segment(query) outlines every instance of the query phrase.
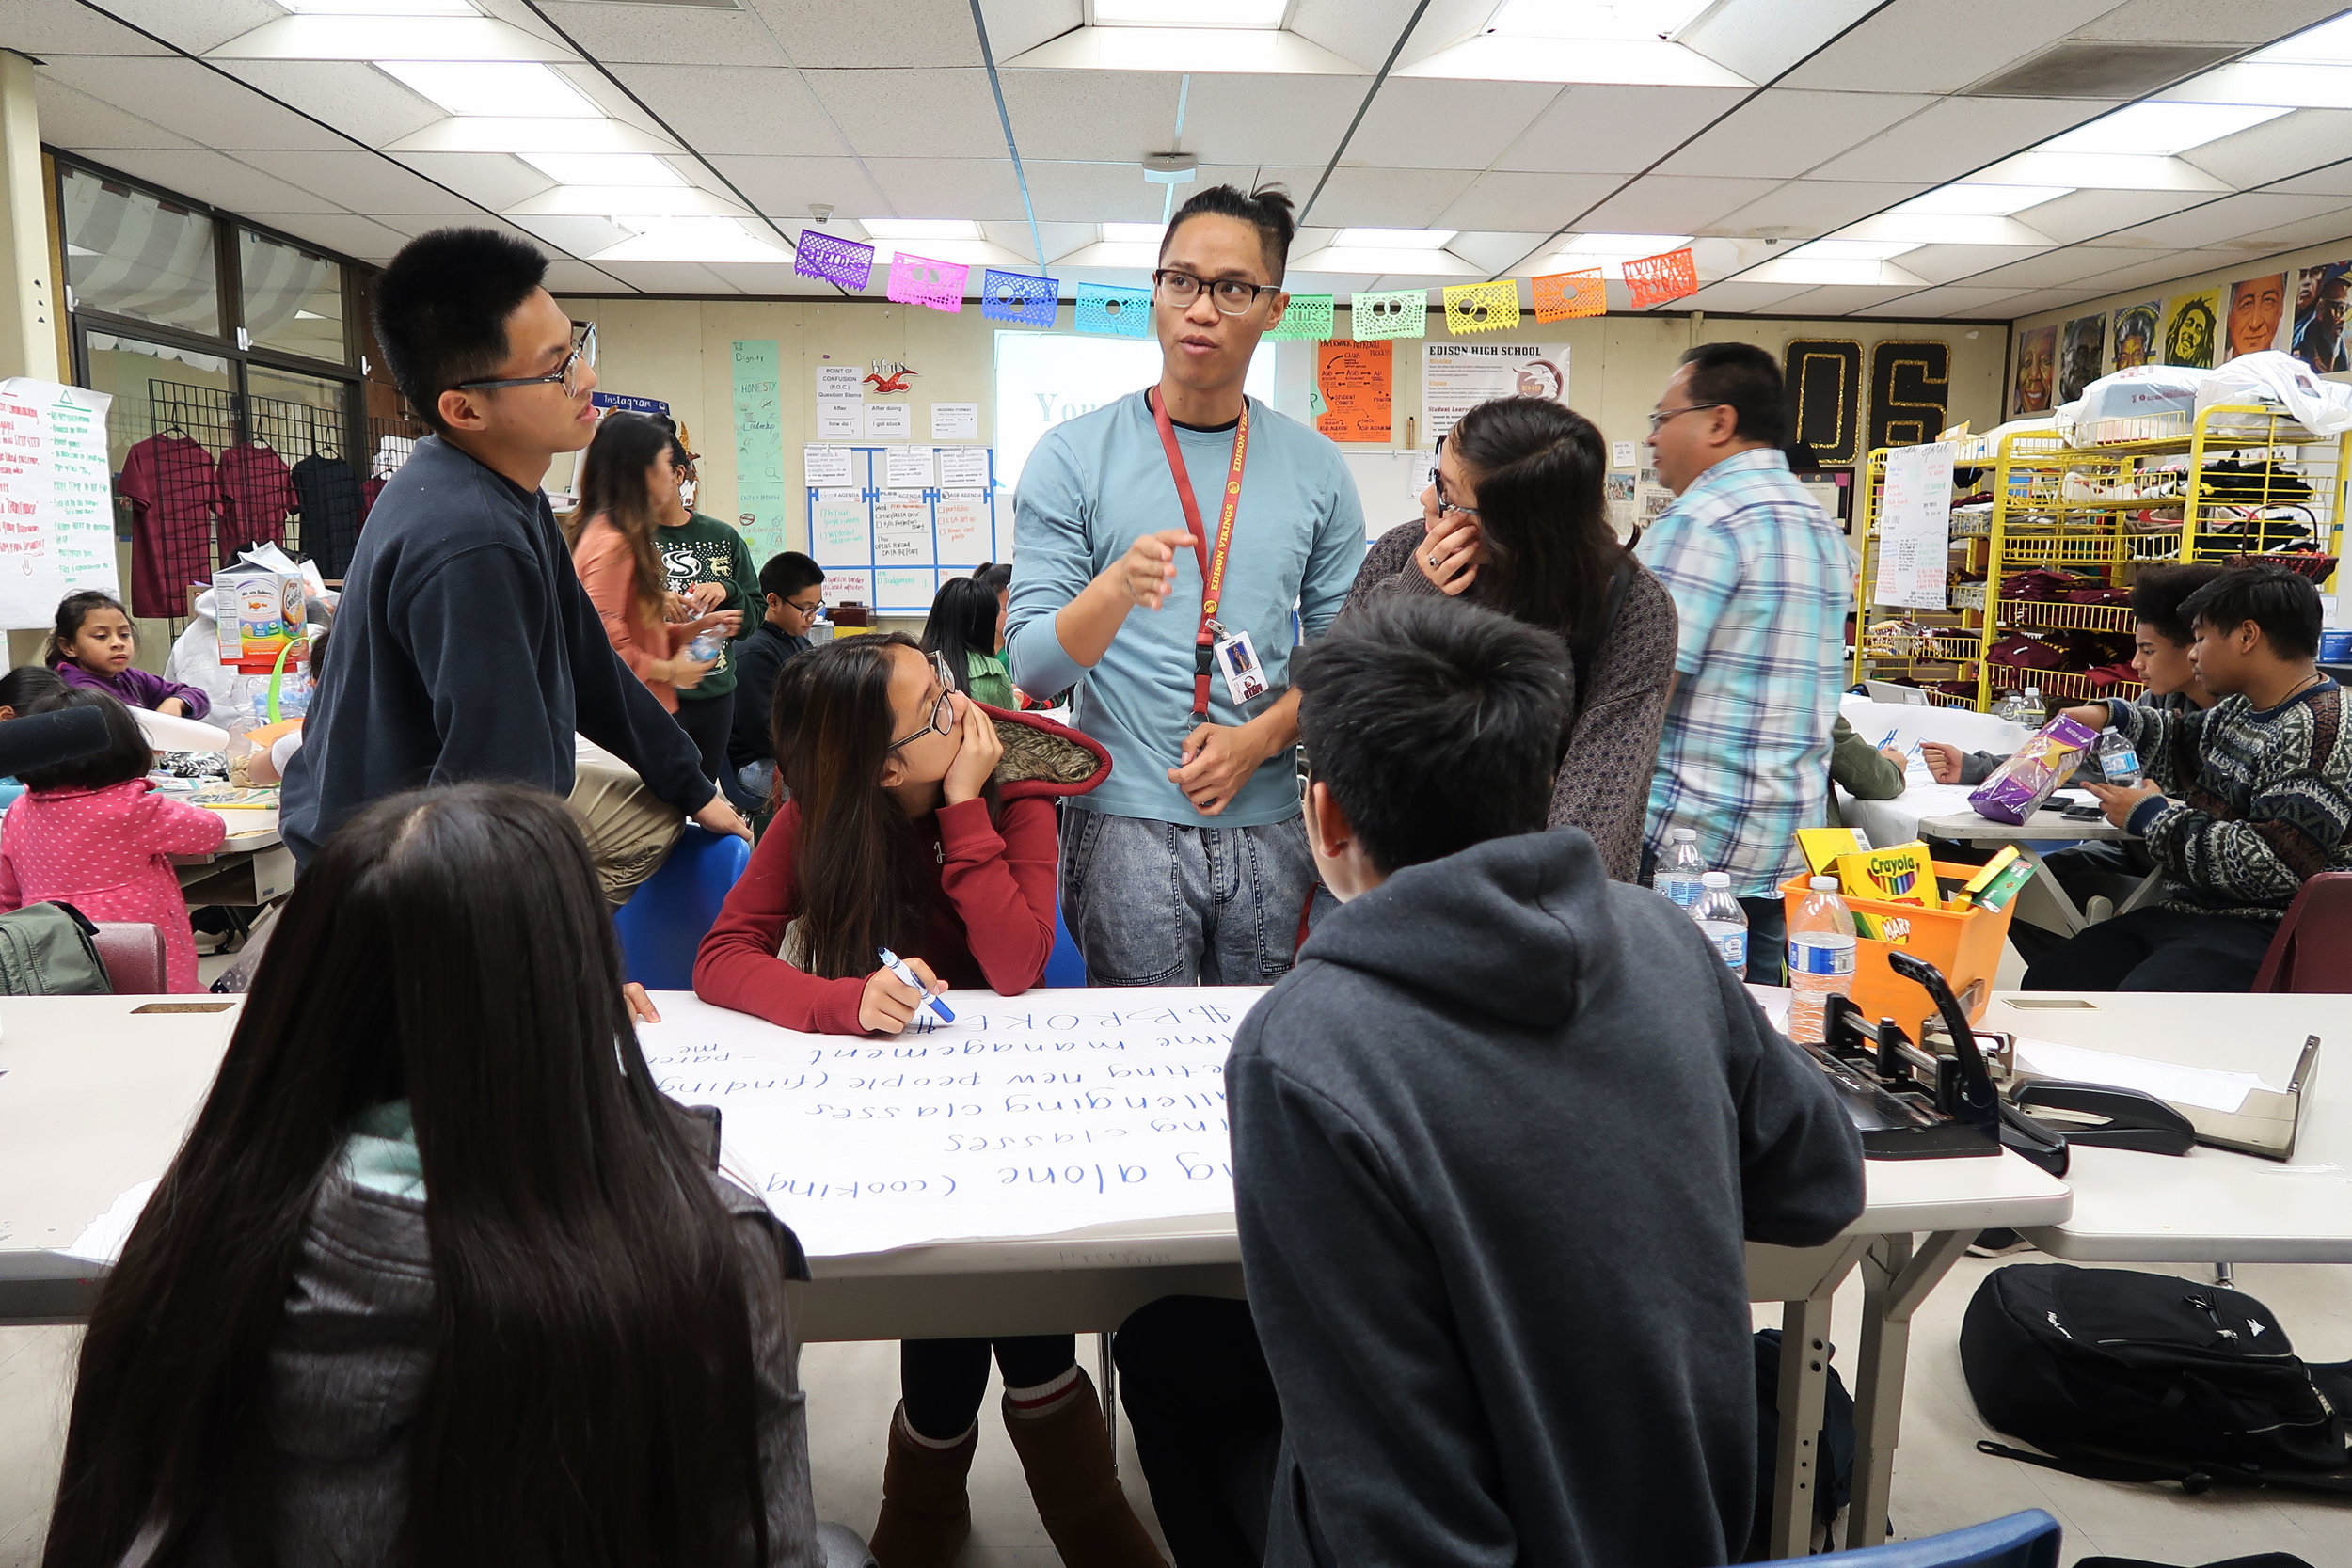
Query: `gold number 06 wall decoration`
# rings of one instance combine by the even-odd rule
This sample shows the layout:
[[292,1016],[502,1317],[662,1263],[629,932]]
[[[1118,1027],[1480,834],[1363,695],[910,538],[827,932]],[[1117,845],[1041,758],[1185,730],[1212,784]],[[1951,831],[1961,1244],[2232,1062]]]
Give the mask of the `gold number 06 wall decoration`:
[[1822,466],[1840,467],[1858,463],[1873,449],[1931,441],[1947,422],[1951,348],[1947,342],[1926,340],[1889,340],[1871,346],[1867,381],[1864,375],[1864,344],[1854,340],[1798,339],[1788,343],[1784,356],[1790,440],[1804,442]]
[[1872,350],[1867,450],[1933,441],[1947,422],[1951,348],[1944,341],[1897,340],[1878,342]]

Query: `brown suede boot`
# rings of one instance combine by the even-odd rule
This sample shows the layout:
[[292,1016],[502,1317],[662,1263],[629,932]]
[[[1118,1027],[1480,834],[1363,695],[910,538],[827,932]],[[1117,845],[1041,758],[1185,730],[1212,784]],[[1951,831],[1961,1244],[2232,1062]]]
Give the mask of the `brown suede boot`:
[[909,1435],[902,1405],[894,1414],[889,1432],[882,1509],[868,1548],[880,1568],[950,1568],[971,1531],[966,1479],[977,1447],[977,1428],[951,1449],[929,1448]]
[[1110,1440],[1095,1387],[1082,1368],[1077,1373],[1075,1396],[1044,1416],[1017,1414],[1009,1399],[1004,1405],[1005,1423],[1020,1459],[1041,1517],[1066,1568],[1166,1568],[1166,1563],[1129,1505],[1114,1471]]

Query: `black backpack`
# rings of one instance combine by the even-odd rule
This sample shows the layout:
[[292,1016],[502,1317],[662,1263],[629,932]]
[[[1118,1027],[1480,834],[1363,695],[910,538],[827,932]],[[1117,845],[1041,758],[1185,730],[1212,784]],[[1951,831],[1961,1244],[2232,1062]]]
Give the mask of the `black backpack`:
[[2285,1330],[2265,1306],[2236,1290],[2161,1275],[2029,1263],[1999,1269],[1985,1279],[1967,1308],[1960,1337],[1963,1370],[1975,1404],[1988,1424],[2035,1445],[2055,1459],[1984,1442],[1979,1449],[2102,1480],[2178,1480],[2196,1492],[2213,1483],[2280,1484],[2352,1494],[2352,1463],[2344,1415],[2352,1401],[2352,1364],[2313,1366],[2296,1357]]

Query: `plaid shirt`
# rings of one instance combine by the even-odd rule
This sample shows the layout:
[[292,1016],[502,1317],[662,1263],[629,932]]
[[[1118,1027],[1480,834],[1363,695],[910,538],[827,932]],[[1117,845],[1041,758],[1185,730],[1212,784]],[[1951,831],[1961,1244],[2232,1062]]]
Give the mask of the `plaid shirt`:
[[1677,688],[1670,700],[1649,800],[1646,844],[1661,855],[1669,827],[1693,828],[1708,866],[1728,872],[1735,895],[1770,896],[1803,863],[1792,833],[1829,821],[1829,758],[1843,674],[1844,619],[1850,607],[1852,572],[1841,531],[1791,477],[1782,452],[1765,448],[1733,454],[1706,471],[1644,535],[1636,554],[1666,585],[1678,610]]

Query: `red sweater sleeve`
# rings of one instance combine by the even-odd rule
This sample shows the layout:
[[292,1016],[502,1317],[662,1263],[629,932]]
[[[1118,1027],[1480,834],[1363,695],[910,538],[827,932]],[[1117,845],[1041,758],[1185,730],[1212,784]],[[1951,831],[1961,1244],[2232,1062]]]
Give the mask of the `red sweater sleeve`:
[[796,805],[788,801],[759,839],[746,872],[730,893],[718,918],[699,947],[694,973],[694,991],[706,1002],[759,1017],[783,1027],[816,1033],[860,1034],[859,1012],[865,983],[864,975],[827,981],[779,958],[785,930],[799,911],[794,863],[800,824]]
[[1039,982],[1054,945],[1059,838],[1052,801],[1029,797],[1004,802],[1001,826],[991,824],[985,800],[975,800],[941,808],[936,817],[945,862],[941,869],[942,886],[965,927],[973,957],[993,989],[1004,996],[1018,995]]

